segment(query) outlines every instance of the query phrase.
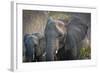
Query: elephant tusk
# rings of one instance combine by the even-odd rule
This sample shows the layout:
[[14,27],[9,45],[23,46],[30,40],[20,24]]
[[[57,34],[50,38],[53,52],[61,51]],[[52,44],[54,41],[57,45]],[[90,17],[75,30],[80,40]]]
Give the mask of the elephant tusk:
[[58,50],[56,50],[56,55],[58,52]]
[[43,54],[42,56],[46,56],[46,52],[44,53]]

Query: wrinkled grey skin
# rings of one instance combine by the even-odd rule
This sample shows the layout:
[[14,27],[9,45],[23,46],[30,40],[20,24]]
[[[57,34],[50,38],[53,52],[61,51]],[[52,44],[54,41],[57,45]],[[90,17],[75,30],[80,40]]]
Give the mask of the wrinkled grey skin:
[[[81,42],[84,40],[86,35],[87,35],[88,30],[90,23],[89,25],[90,21],[90,17],[86,17],[89,15],[85,14],[87,15],[83,14],[85,15],[81,14],[83,15],[79,14],[79,17],[77,14],[77,16],[73,14],[75,16],[72,16],[72,17],[69,23],[68,22],[67,31],[66,30],[67,34],[65,38],[66,38],[65,43],[65,45],[59,50],[57,55],[58,55],[59,60],[75,60],[79,59],[80,49],[82,46]],[[88,22],[87,20],[88,18]]]
[[[78,18],[73,18],[69,24],[68,23],[67,29],[68,27],[66,39],[65,44],[66,42],[65,49],[65,50],[70,52],[69,55],[69,59],[73,60],[78,59],[80,50],[80,42],[84,39],[87,32],[88,27],[87,24],[83,23],[82,20],[81,20]],[[66,53],[66,55],[67,55],[67,54]]]
[[[90,20],[91,16],[90,18],[90,14],[83,14],[79,13],[81,14],[73,13],[75,14],[72,14],[70,19],[67,24],[67,26],[65,23],[66,32],[64,31],[63,30],[64,34],[64,41],[62,41],[63,43],[65,44],[61,47],[59,46],[58,50],[57,48],[55,45],[57,40],[61,41],[60,38],[59,40],[59,36],[62,36],[62,33],[59,33],[55,25],[57,24],[51,19],[48,19],[47,25],[45,30],[46,46],[46,50],[45,48],[46,54],[46,60],[49,61],[54,61],[55,59],[55,54],[57,54],[57,59],[60,60],[74,60],[79,59],[79,56],[80,46],[81,48],[80,44],[81,42],[85,37],[87,33],[88,27],[90,27],[90,22],[91,24]],[[56,51],[57,49],[58,51],[58,53],[56,53]],[[58,43],[60,44],[60,42]]]
[[24,37],[24,43],[25,47],[26,51],[25,49],[25,54],[26,62],[39,61],[44,61],[45,59],[45,57],[44,52],[45,54],[44,50],[45,46],[44,47],[45,43],[44,38],[40,33],[34,33],[32,34],[26,34]]
[[[46,48],[45,48],[45,51],[46,51],[46,61],[54,61],[56,59],[56,54],[59,48],[57,44],[59,44],[59,39],[61,39],[61,37],[63,37],[63,35],[64,33],[60,32],[59,29],[58,29],[59,27],[57,29],[56,24],[58,27],[59,21],[55,21],[51,18],[48,19],[47,24],[45,29]],[[62,26],[62,25],[60,24]],[[61,22],[62,23],[62,22]],[[57,23],[58,23],[58,24]]]

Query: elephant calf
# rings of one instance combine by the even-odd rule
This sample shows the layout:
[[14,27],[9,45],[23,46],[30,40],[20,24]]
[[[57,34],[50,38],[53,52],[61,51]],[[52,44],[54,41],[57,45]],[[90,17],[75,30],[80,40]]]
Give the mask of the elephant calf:
[[24,37],[25,53],[25,56],[26,62],[39,61],[43,61],[45,58],[45,54],[44,50],[45,46],[44,47],[45,43],[44,38],[40,33],[35,33],[31,34],[26,34]]

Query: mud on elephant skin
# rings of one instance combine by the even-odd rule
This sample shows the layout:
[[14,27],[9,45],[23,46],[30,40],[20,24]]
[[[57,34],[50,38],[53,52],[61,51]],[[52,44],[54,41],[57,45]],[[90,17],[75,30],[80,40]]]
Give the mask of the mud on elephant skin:
[[44,50],[45,46],[45,40],[43,36],[44,35],[42,35],[39,33],[34,33],[30,34],[27,34],[24,36],[24,40],[25,52],[24,51],[25,55],[25,62],[29,62],[38,61],[44,61],[45,59],[45,55],[43,54],[45,54]]

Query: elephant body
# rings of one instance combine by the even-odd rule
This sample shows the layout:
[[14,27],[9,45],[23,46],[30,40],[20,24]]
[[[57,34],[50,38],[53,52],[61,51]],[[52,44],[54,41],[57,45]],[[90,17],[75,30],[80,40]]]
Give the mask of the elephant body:
[[[85,47],[86,46],[90,46],[90,44],[86,41],[90,39],[87,39],[87,36],[90,37],[90,33],[89,35],[90,31],[89,33],[90,24],[87,23],[90,23],[90,19],[89,18],[91,17],[87,17],[88,16],[86,13],[86,19],[85,17],[85,14],[81,14],[83,15],[79,14],[79,17],[78,15],[76,16],[72,16],[72,17],[69,22],[67,28],[67,34],[65,38],[66,38],[65,43],[65,45],[59,50],[57,55],[59,60],[75,60],[79,59],[80,53],[80,49],[84,46]],[[88,19],[88,22],[87,20]]]
[[[79,59],[80,49],[81,48],[80,44],[81,42],[85,37],[86,36],[90,21],[90,16],[89,18],[88,14],[79,14],[79,17],[76,13],[74,16],[73,14],[71,18],[66,24],[66,22],[59,20],[48,19],[45,31],[46,45],[45,52],[46,50],[46,60],[49,61],[54,61],[55,59],[55,55],[57,56],[57,60],[75,60]],[[55,45],[58,43],[58,46]]]
[[24,43],[25,47],[26,51],[25,49],[25,54],[26,62],[39,61],[44,61],[45,57],[45,50],[44,52],[45,44],[45,40],[43,36],[39,33],[35,33],[31,34],[26,34],[24,37]]
[[72,19],[68,24],[67,29],[67,33],[65,43],[64,49],[65,55],[63,55],[64,59],[69,60],[75,60],[79,59],[80,49],[80,44],[83,39],[84,39],[87,32],[88,27],[87,24],[83,23],[81,19],[80,21],[80,19],[75,17],[75,18]]

